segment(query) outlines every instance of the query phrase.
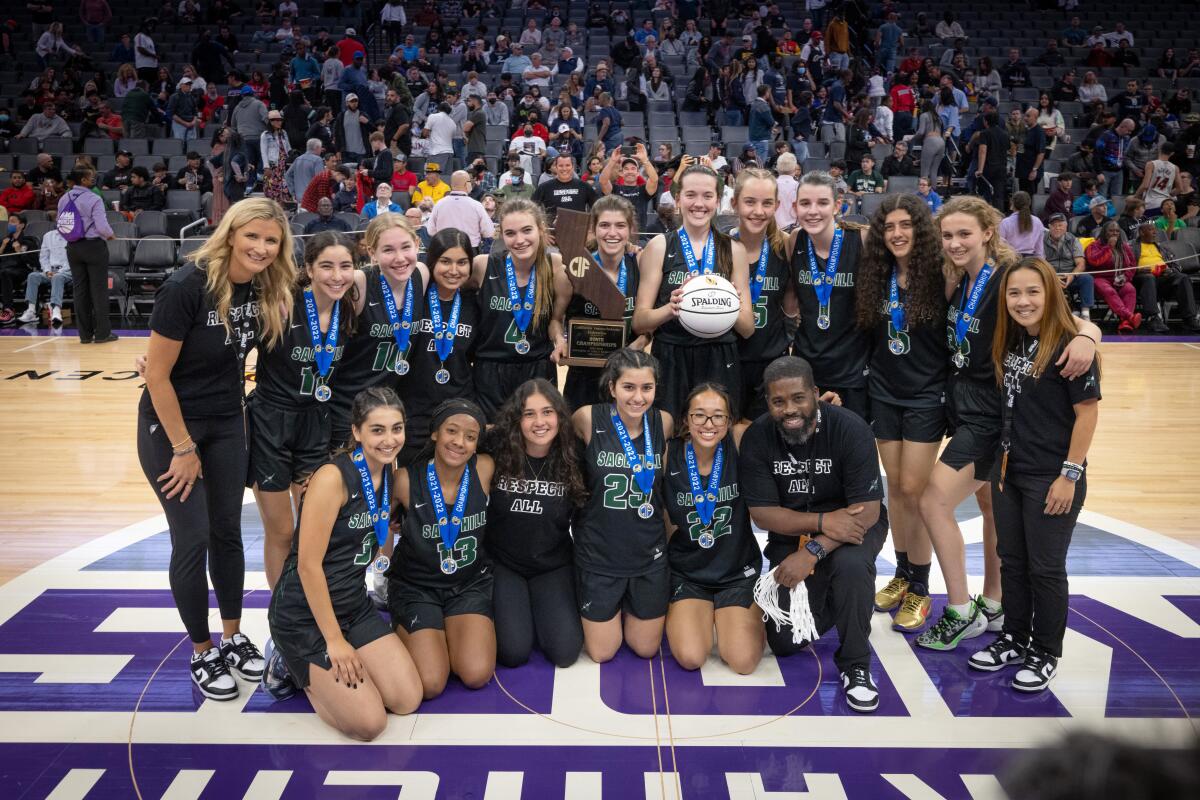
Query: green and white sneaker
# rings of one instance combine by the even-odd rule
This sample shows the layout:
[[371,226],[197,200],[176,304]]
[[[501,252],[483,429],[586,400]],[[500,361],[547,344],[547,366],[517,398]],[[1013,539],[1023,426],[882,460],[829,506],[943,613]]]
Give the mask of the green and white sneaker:
[[955,649],[964,640],[977,637],[986,631],[988,622],[973,599],[970,604],[970,615],[964,618],[948,606],[944,609],[943,614],[936,624],[917,637],[917,644],[925,648],[942,651],[949,651]]
[[982,595],[975,598],[975,603],[987,621],[987,626],[986,630],[989,632],[1002,632],[1004,623],[1004,612],[1002,607],[993,612],[989,608]]

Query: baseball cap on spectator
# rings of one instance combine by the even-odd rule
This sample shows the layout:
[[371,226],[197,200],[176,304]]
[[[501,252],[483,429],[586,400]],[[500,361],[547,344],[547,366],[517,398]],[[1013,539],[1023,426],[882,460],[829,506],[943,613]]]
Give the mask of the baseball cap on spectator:
[[1104,197],[1100,196],[1096,196],[1090,201],[1089,205],[1089,209],[1094,208],[1100,206],[1107,206],[1108,201]]
[[192,80],[190,77],[184,76],[177,82],[177,87],[181,87],[186,84],[190,86],[192,84]]
[[440,165],[436,162],[428,162],[425,166],[425,172],[433,172],[440,173],[441,169]]
[[407,160],[407,156],[403,152],[396,154],[393,158],[394,164],[406,164]]
[[635,158],[631,157],[624,157],[621,162],[622,167],[628,164],[632,164],[638,167],[638,162]]
[[281,112],[277,110],[271,110],[267,116],[268,120],[282,120],[283,116]]
[[351,27],[347,27],[345,30],[345,36],[356,36],[356,32],[355,28]]
[[1064,213],[1056,212],[1051,214],[1048,221],[1051,223],[1060,222],[1065,222],[1067,219]]
[[364,52],[360,50],[361,51],[355,51],[353,55],[353,59],[358,59],[365,58]]
[[345,101],[348,102],[352,100],[357,101],[359,96],[352,92],[345,95]]
[[811,40],[821,40],[823,37],[822,32],[814,30],[811,34]]
[[1156,126],[1151,123],[1147,123],[1143,128],[1139,136],[1141,142],[1150,143],[1157,139],[1158,133]]
[[570,132],[571,126],[567,123],[563,123],[558,126],[556,133]]

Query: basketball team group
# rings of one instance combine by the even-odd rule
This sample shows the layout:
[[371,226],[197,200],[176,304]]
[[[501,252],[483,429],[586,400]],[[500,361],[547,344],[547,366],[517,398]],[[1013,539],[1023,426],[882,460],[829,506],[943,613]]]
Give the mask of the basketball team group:
[[[948,652],[967,642],[971,669],[1011,672],[1015,691],[1041,692],[1057,673],[1067,618],[1066,552],[1085,496],[1088,452],[1098,417],[1100,330],[1071,314],[1059,278],[1045,260],[1019,257],[998,235],[999,214],[979,197],[955,196],[934,216],[918,195],[889,194],[867,226],[837,219],[835,180],[821,171],[803,175],[796,196],[794,230],[778,229],[776,178],[764,169],[744,168],[735,182],[736,229],[717,229],[721,179],[707,165],[693,164],[675,184],[681,227],[643,243],[630,201],[606,195],[591,207],[586,245],[596,266],[624,299],[625,342],[599,366],[567,366],[567,323],[601,317],[597,304],[576,292],[542,207],[524,199],[509,199],[499,210],[497,248],[478,255],[465,232],[447,228],[423,242],[402,214],[381,213],[362,233],[369,266],[355,266],[358,242],[333,231],[306,237],[301,265],[283,209],[270,199],[248,198],[233,205],[193,260],[163,282],[154,304],[138,419],[137,454],[170,525],[170,590],[192,643],[191,680],[207,699],[235,699],[241,681],[259,682],[278,700],[303,691],[322,720],[348,737],[366,741],[444,691],[452,675],[470,690],[488,685],[496,669],[540,658],[566,669],[581,657],[607,662],[625,645],[640,658],[667,654],[688,671],[718,658],[734,673],[753,674],[768,646],[777,659],[793,656],[836,628],[836,672],[847,707],[868,714],[880,704],[868,641],[876,611],[918,647]],[[263,525],[270,637],[261,651],[241,629],[246,567],[240,519],[245,487],[253,488]],[[970,587],[956,509],[973,494],[983,516],[983,585]],[[896,573],[877,591],[876,561],[890,530]],[[936,553],[947,601],[934,615],[929,573]],[[258,351],[248,393],[246,359]],[[209,578],[221,621],[209,613]]]

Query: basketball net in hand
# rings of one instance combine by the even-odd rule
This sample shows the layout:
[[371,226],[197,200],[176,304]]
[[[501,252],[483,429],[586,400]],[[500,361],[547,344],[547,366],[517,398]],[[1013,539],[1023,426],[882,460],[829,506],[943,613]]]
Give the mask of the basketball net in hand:
[[778,630],[782,630],[784,626],[790,626],[792,630],[792,642],[798,644],[815,641],[818,637],[815,621],[810,608],[807,588],[802,580],[791,589],[788,607],[785,611],[779,604],[780,585],[775,578],[777,568],[757,578],[753,594],[754,600],[764,612],[764,622],[774,622]]

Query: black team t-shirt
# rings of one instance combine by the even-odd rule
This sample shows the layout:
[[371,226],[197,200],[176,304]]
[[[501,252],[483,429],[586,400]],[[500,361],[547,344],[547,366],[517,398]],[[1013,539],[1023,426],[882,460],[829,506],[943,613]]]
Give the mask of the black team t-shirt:
[[532,197],[533,201],[543,206],[552,220],[560,208],[583,212],[587,212],[599,197],[593,184],[574,178],[565,182],[552,178],[537,187]]
[[639,178],[635,184],[622,184],[619,179],[612,184],[612,194],[625,198],[634,206],[639,229],[644,229],[647,223],[650,203],[654,196],[648,191],[645,181]]
[[574,510],[565,484],[546,472],[546,459],[527,456],[520,476],[497,475],[493,482],[488,505],[488,550],[496,561],[527,577],[538,575],[573,563],[573,550],[569,527]]
[[[937,407],[944,404],[948,362],[945,351],[945,336],[942,321],[944,304],[939,307],[933,320],[920,323],[906,320],[902,330],[895,330],[888,307],[889,299],[885,296],[878,321],[871,331],[873,344],[868,385],[871,398],[902,407],[917,408]],[[899,287],[899,298],[902,305],[907,301],[907,291]],[[901,343],[895,350],[891,349],[893,340]]]
[[[810,363],[818,386],[822,389],[859,388],[866,385],[870,342],[869,335],[855,325],[855,299],[857,270],[862,248],[862,240],[859,231],[851,229],[844,231],[838,266],[830,296],[829,328],[823,330],[818,326],[819,302],[813,283],[808,247],[809,237],[802,231],[798,234],[792,261],[792,275],[797,287],[801,319],[795,335],[793,352]],[[827,261],[816,255],[818,273],[824,277]]]

